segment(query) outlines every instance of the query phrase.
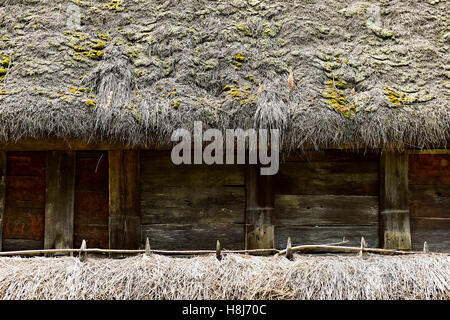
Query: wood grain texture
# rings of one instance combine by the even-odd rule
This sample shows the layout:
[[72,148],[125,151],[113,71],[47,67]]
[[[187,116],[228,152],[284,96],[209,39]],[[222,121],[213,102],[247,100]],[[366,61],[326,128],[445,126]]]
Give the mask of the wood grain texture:
[[409,183],[412,185],[450,185],[450,154],[410,154],[408,158],[409,166]]
[[29,250],[38,250],[43,248],[44,246],[44,241],[43,239],[39,240],[29,239],[16,239],[4,238],[3,241],[3,251],[8,251]]
[[108,156],[107,152],[77,152],[76,184],[75,189],[75,206],[74,229],[74,246],[79,249],[83,239],[86,240],[88,247],[109,248],[108,218],[109,212],[108,187]]
[[189,249],[204,250],[209,249],[214,250],[216,247],[216,241],[219,240],[223,249],[244,249],[245,228],[244,224],[218,223],[199,224],[195,223],[187,224],[177,224],[172,223],[168,224],[148,224],[142,226],[142,243],[145,243],[145,238],[149,238],[151,248],[173,250],[191,250]]
[[409,185],[409,205],[411,217],[450,218],[450,185]]
[[422,250],[424,241],[427,241],[430,251],[446,252],[450,252],[450,218],[438,218],[416,217],[411,217],[411,226],[412,248],[415,250]]
[[290,162],[280,165],[280,170],[275,179],[275,192],[279,194],[298,194],[309,195],[319,194],[342,195],[370,195],[375,196],[379,194],[378,185],[378,162],[371,162],[343,161],[341,162]]
[[188,249],[201,248],[208,249],[215,248],[216,240],[229,247],[242,249],[244,245],[245,229],[245,204],[244,169],[243,165],[183,165],[177,166],[172,163],[170,157],[170,152],[143,152],[141,159],[141,197],[142,231],[141,245],[148,235],[151,247],[157,249]]
[[381,236],[383,248],[390,249],[411,249],[411,238],[408,199],[409,201],[408,190],[408,154],[405,152],[391,151],[385,150],[382,154],[380,168],[380,198],[381,220]]
[[6,244],[6,248],[10,247],[5,241],[16,244],[13,250],[21,249],[20,244],[26,245],[27,243],[42,244],[40,247],[32,247],[35,249],[42,249],[43,247],[45,217],[45,192],[46,152],[7,152],[7,171],[5,193],[5,207],[3,219],[3,244]]
[[378,205],[379,199],[375,196],[347,196],[325,195],[277,195],[275,201],[277,205],[276,224],[285,226],[292,225],[308,225],[312,226],[319,225],[378,225]]
[[6,187],[7,161],[7,155],[5,151],[0,151],[0,251],[2,251],[3,243],[2,245],[3,231],[3,223],[5,208]]
[[76,152],[52,151],[47,152],[46,183],[45,216],[45,225],[44,248],[47,249],[73,248],[74,220],[75,179],[76,165]]

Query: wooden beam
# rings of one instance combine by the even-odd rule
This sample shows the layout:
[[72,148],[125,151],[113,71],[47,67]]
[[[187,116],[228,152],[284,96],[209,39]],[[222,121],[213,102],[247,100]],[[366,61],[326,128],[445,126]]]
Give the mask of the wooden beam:
[[267,249],[274,248],[274,197],[272,187],[272,176],[260,176],[260,165],[247,165],[246,168],[246,228],[245,249]]
[[121,150],[119,151],[110,151],[108,156],[109,160],[109,247],[112,249],[137,249],[140,245],[141,228],[140,215],[140,162],[139,151],[127,151]]
[[6,177],[7,159],[7,155],[5,151],[0,151],[0,251],[2,251],[3,243],[2,239],[3,223],[3,219],[5,208],[5,201],[6,181]]
[[408,153],[406,152],[384,150],[381,155],[380,174],[380,213],[381,239],[383,248],[390,249],[411,249],[410,217],[408,203]]
[[73,248],[73,232],[74,210],[76,152],[47,151],[46,174],[46,191],[45,214],[45,224],[44,249],[56,249]]

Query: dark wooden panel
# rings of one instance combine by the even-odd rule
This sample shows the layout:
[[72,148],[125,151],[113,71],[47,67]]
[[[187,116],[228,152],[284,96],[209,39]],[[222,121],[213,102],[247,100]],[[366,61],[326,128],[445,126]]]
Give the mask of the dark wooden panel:
[[5,214],[3,232],[3,238],[20,239],[28,239],[41,240],[44,236],[44,209],[37,208],[29,208],[7,207]]
[[411,249],[411,241],[408,200],[408,155],[406,151],[402,152],[398,151],[384,150],[380,162],[380,210],[382,239],[382,244],[384,248],[393,249]]
[[147,188],[141,193],[142,224],[157,223],[190,223],[194,221],[197,223],[212,223],[216,222],[225,223],[244,223],[245,193],[244,188],[228,187],[213,187],[209,188],[203,187],[159,187],[155,186],[153,189]]
[[378,180],[378,162],[289,162],[284,164],[280,165],[280,170],[275,179],[276,182],[275,193],[282,194],[317,194],[352,195],[379,195]]
[[446,218],[450,218],[450,185],[410,185],[409,201],[410,213],[411,217],[427,217]]
[[288,153],[284,153],[280,155],[280,160],[283,162],[350,162],[354,161],[363,162],[378,162],[379,156],[380,156],[378,151],[369,151],[359,150],[355,151],[347,150],[331,150],[311,151],[293,151]]
[[311,226],[281,226],[275,225],[275,243],[277,248],[286,248],[287,238],[291,236],[292,245],[321,244],[332,243],[342,241],[343,237],[350,241],[347,245],[354,246],[359,246],[361,241],[361,237],[364,237],[369,247],[379,247],[379,230],[377,225],[363,226],[365,225],[339,226],[319,226],[315,227]]
[[0,151],[0,251],[2,251],[3,226],[4,220],[5,206],[6,184],[7,159],[7,155],[6,151]]
[[91,153],[80,155],[77,156],[77,172],[76,191],[83,191],[108,192],[108,184],[104,182],[108,180],[108,160],[107,153],[106,152],[102,153]]
[[108,187],[108,156],[107,152],[78,152],[77,157],[76,180],[75,205],[74,228],[74,246],[79,247],[83,239],[86,240],[88,247],[109,248],[109,234],[108,230],[109,210]]
[[44,241],[43,239],[39,240],[27,239],[14,239],[4,238],[3,241],[3,251],[8,251],[29,250],[38,250],[43,248],[44,246]]
[[424,241],[427,241],[428,246],[431,251],[450,252],[450,218],[423,218],[411,217],[411,231],[412,243],[413,249],[418,250],[422,250]]
[[8,163],[7,176],[32,176],[45,178],[45,174],[46,152],[8,152]]
[[44,247],[46,249],[73,248],[74,216],[76,163],[76,152],[54,151],[47,152],[46,183],[45,216],[45,224]]
[[142,167],[142,182],[144,189],[146,184],[165,186],[196,186],[200,187],[223,186],[244,186],[244,165],[238,165],[174,165],[171,161],[170,157],[143,157],[141,161]]
[[378,224],[378,197],[374,196],[346,196],[324,195],[277,195],[275,199],[276,209],[276,224],[285,226],[290,225],[345,225]]
[[423,154],[409,154],[409,184],[418,184],[422,185],[427,184],[438,184],[450,185],[450,154],[431,154],[427,155]]
[[9,207],[40,208],[45,208],[45,178],[40,177],[18,176],[8,176],[6,183],[6,206]]
[[245,228],[244,224],[216,223],[214,224],[160,224],[142,225],[142,244],[144,244],[147,236],[149,239],[151,248],[156,249],[184,250],[195,249],[206,249],[214,250],[216,245],[216,240],[219,240],[224,249],[244,249]]

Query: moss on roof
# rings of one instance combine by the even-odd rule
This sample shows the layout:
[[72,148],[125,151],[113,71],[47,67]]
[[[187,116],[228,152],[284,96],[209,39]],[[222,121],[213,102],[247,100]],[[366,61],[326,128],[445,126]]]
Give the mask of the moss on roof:
[[7,141],[28,137],[56,136],[65,138],[106,139],[142,146],[170,141],[171,132],[178,127],[191,128],[194,120],[203,121],[205,126],[220,128],[276,127],[282,129],[285,148],[296,148],[310,144],[320,147],[343,144],[372,147],[386,145],[427,147],[445,145],[450,137],[450,55],[450,15],[447,1],[270,1],[248,0],[216,1],[212,0],[160,1],[125,0],[83,1],[6,0],[0,7],[0,140]]

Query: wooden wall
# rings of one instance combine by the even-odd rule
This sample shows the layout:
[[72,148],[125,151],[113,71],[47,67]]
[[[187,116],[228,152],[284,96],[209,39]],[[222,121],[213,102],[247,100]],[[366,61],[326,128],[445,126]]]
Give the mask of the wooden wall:
[[245,241],[245,202],[244,169],[243,165],[174,165],[171,161],[169,152],[141,152],[141,189],[142,243],[149,237],[151,247],[161,249],[214,249],[218,239],[225,249],[243,249]]
[[75,204],[74,225],[74,247],[79,248],[83,239],[85,239],[88,247],[94,248],[108,248],[109,243],[108,232],[108,217],[109,213],[108,209],[109,205],[108,198],[108,152],[78,152],[76,162]]
[[450,251],[450,154],[409,154],[409,203],[412,245],[413,249],[421,250],[424,242],[426,240],[431,251]]
[[40,249],[44,247],[45,202],[45,198],[46,156],[46,152],[7,152],[7,166],[6,189],[5,208],[3,226],[3,241],[2,250],[6,251],[22,249]]
[[292,244],[322,244],[340,241],[344,237],[349,240],[351,245],[359,245],[362,235],[370,246],[379,246],[379,224],[378,220],[379,208],[379,175],[378,171],[379,159],[378,154],[366,154],[329,150],[331,151],[307,152],[289,155],[280,166],[280,170],[275,179],[275,246],[281,248],[286,246],[287,238],[291,236]]

